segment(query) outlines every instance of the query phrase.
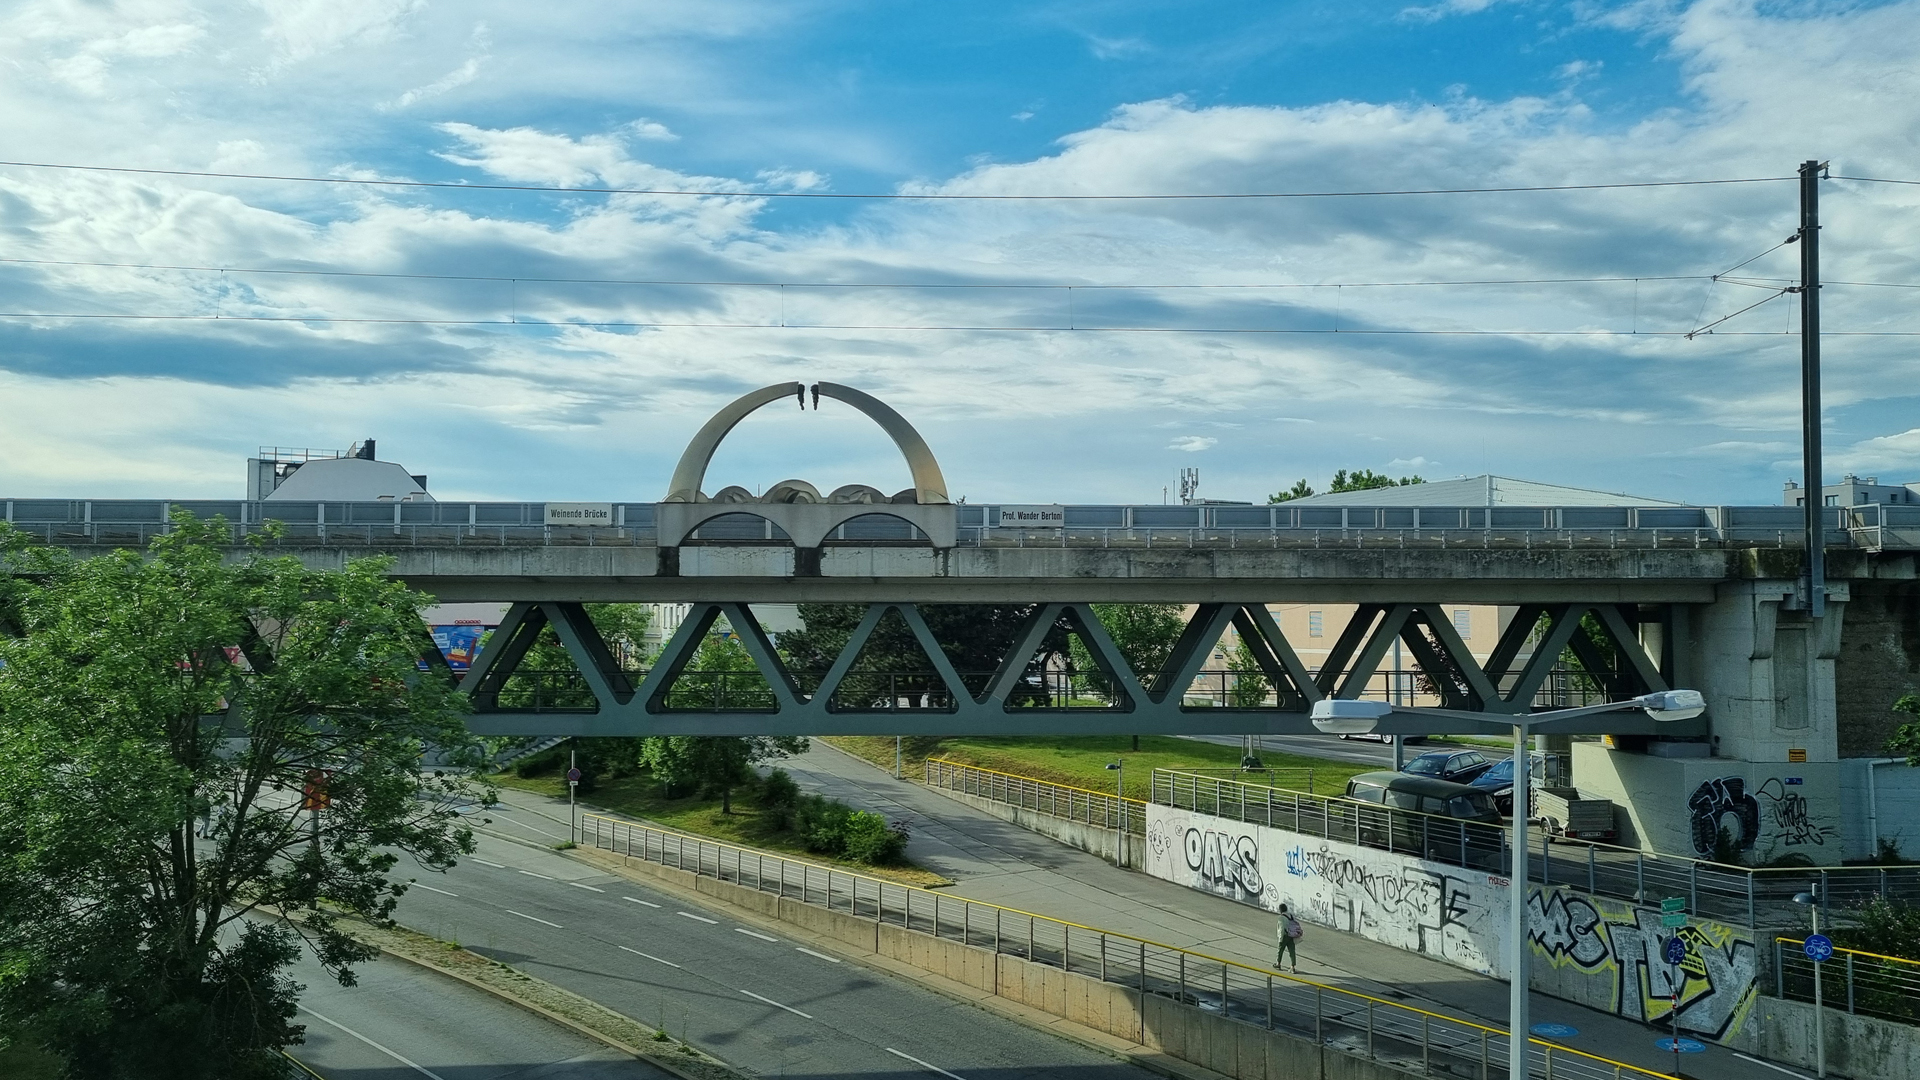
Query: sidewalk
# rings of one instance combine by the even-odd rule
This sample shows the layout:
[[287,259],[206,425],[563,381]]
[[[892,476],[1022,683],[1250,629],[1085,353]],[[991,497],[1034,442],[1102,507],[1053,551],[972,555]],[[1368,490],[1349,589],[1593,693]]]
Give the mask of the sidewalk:
[[[956,881],[953,894],[1271,968],[1274,956],[1275,917],[1261,910],[1116,867],[1099,858],[1033,833],[914,783],[902,781],[817,739],[810,753],[780,763],[803,788],[906,822],[913,831],[907,852],[911,859]],[[1508,984],[1442,962],[1315,925],[1300,944],[1302,976],[1441,1013],[1506,1027]],[[1666,1033],[1607,1013],[1535,993],[1530,1000],[1531,1023],[1559,1023],[1578,1029],[1580,1035],[1553,1040],[1571,1047],[1651,1069],[1672,1070],[1674,1059],[1652,1045]],[[1709,1044],[1706,1052],[1682,1056],[1684,1075],[1702,1080],[1743,1080],[1759,1075],[1805,1075],[1743,1059],[1724,1047]]]

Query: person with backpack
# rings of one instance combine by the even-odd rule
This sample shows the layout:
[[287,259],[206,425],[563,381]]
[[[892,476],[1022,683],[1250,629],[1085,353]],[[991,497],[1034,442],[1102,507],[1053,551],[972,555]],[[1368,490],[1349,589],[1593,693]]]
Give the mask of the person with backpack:
[[1276,969],[1284,962],[1288,963],[1290,972],[1297,973],[1297,943],[1304,935],[1304,927],[1291,913],[1287,904],[1283,904],[1279,906],[1278,943],[1278,954],[1276,960]]

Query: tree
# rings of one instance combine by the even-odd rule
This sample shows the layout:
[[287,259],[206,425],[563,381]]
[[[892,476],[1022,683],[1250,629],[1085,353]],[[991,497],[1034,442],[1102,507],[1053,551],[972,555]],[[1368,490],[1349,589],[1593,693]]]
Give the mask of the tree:
[[[1350,471],[1343,469],[1334,473],[1328,493],[1337,493],[1420,484],[1426,482],[1417,475],[1397,479],[1365,469]],[[1270,505],[1315,495],[1315,491],[1304,478],[1295,483],[1291,489],[1273,494],[1267,498]]]
[[1228,700],[1231,707],[1244,708],[1260,707],[1265,701],[1270,688],[1269,680],[1254,651],[1245,638],[1240,637],[1228,658],[1228,668],[1232,675],[1232,683],[1228,690]]
[[[502,703],[508,707],[593,708],[596,703],[572,656],[565,649],[552,625],[544,626],[531,647],[501,688]],[[583,607],[622,670],[638,671],[650,658],[644,638],[652,620],[649,607],[637,604],[589,603]]]
[[1888,752],[1907,756],[1909,766],[1920,766],[1920,693],[1908,692],[1893,704],[1891,709],[1911,715],[1913,719],[1902,723],[1888,741]]
[[730,790],[754,779],[753,766],[807,751],[809,743],[805,736],[655,736],[642,739],[640,759],[668,790],[691,788],[699,794],[721,796],[723,813],[731,814]]
[[[1181,605],[1127,604],[1092,604],[1092,608],[1132,672],[1148,687],[1168,664],[1174,646],[1185,626]],[[1085,675],[1090,685],[1099,690],[1107,689],[1089,649],[1076,634],[1070,644],[1070,656],[1076,671]]]
[[[247,1080],[285,1075],[282,1047],[300,1041],[295,984],[285,972],[304,943],[343,985],[374,952],[338,928],[340,913],[385,922],[407,885],[390,877],[401,853],[437,870],[474,848],[455,801],[486,797],[463,780],[479,759],[451,686],[416,669],[427,640],[420,613],[428,598],[388,578],[386,559],[353,560],[342,570],[310,570],[292,558],[227,557],[224,521],[198,522],[182,511],[149,549],[76,560],[0,526],[0,602],[21,637],[0,641],[0,979],[0,1027],[30,1030],[66,1059],[73,1080]],[[461,764],[448,774],[423,771],[425,751]]]
[[[918,608],[934,638],[968,686],[949,689],[956,694],[981,691],[1035,609],[1035,605],[923,605]],[[891,613],[874,630],[844,685],[844,694],[872,696],[884,690],[906,689],[911,692],[931,692],[938,686],[928,657],[902,618]],[[804,629],[779,634],[778,646],[790,668],[798,673],[824,674],[844,649],[868,608],[857,604],[799,604]],[[1064,656],[1068,648],[1065,630],[1056,626],[1044,637],[1037,658],[1042,664]],[[1023,685],[1009,697],[1015,704],[1037,700],[1039,695]],[[899,672],[923,675],[918,688],[897,678]],[[876,677],[860,678],[862,673],[894,673],[896,677],[884,684]]]

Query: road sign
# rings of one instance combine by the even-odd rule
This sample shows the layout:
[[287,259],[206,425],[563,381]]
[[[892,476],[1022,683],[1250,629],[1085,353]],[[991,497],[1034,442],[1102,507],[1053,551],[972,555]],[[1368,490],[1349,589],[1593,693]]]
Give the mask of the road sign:
[[1813,962],[1823,962],[1831,958],[1834,952],[1833,942],[1827,936],[1819,934],[1813,934],[1806,939],[1803,947],[1806,956]]
[[1687,952],[1686,943],[1678,936],[1668,938],[1664,947],[1664,956],[1667,962],[1672,965],[1679,965],[1685,960]]
[[1661,901],[1661,911],[1668,914],[1685,911],[1687,906],[1685,897],[1668,897]]
[[582,777],[581,771],[577,768],[569,768],[566,773],[567,780],[571,783],[577,783]]
[[1687,925],[1688,917],[1685,913],[1673,913],[1661,915],[1661,925],[1666,928],[1675,928]]
[[1533,1025],[1529,1029],[1533,1035],[1548,1038],[1570,1038],[1579,1035],[1578,1029],[1568,1025],[1557,1023],[1542,1023]]

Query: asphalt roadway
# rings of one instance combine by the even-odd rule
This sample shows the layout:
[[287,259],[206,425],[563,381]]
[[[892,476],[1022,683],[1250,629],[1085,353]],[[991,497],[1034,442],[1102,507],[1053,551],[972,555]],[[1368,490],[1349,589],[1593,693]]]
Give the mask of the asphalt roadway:
[[[1257,737],[1257,745],[1262,749],[1303,756],[1369,765],[1388,770],[1393,769],[1393,750],[1392,745],[1369,740],[1351,740],[1329,735],[1267,735]],[[1183,738],[1239,748],[1244,745],[1244,737],[1236,735],[1188,735]],[[1410,744],[1406,752],[1409,758],[1421,752],[1420,744]]]
[[673,1080],[668,1073],[468,985],[402,960],[384,958],[356,967],[357,986],[344,989],[307,954],[290,973],[306,987],[296,1021],[306,1026],[305,1043],[291,1048],[291,1056],[324,1080],[502,1080],[538,1077],[542,1080]]
[[[824,948],[816,950],[718,911],[609,875],[560,855],[482,833],[478,853],[444,875],[420,873],[395,916],[405,925],[471,949],[659,1028],[733,1065],[767,1076],[983,1080],[1053,1077],[1069,1080],[1145,1080],[1154,1074],[1099,1052],[864,966]],[[565,824],[503,808],[492,826],[537,843],[564,839]]]

